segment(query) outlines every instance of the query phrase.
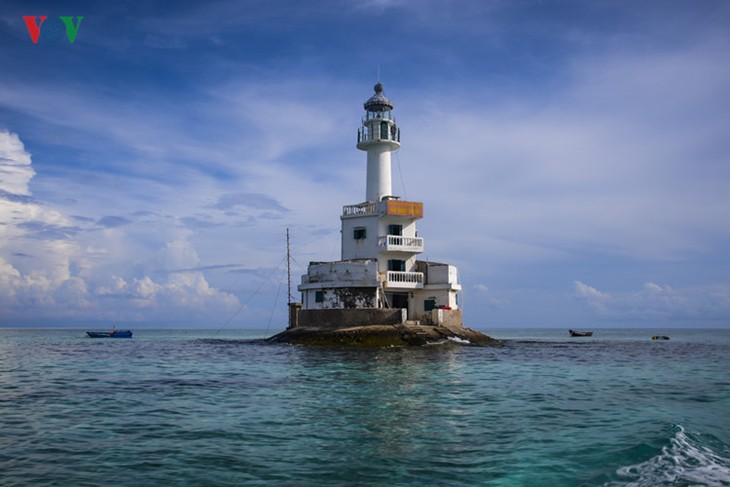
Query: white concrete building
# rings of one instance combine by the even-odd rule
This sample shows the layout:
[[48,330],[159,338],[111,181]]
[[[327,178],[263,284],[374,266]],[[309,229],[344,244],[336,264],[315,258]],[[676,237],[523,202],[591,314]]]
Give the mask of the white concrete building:
[[[418,236],[417,221],[423,217],[423,203],[402,200],[392,192],[391,153],[400,148],[400,130],[392,113],[394,104],[384,95],[382,83],[374,86],[375,94],[364,103],[365,113],[357,137],[357,148],[367,153],[366,199],[361,203],[344,206],[341,217],[341,260],[334,262],[312,262],[298,287],[302,294],[302,310],[403,309],[405,319],[426,324],[440,324],[449,315],[451,324],[461,324],[461,312],[457,313],[459,285],[457,267],[417,260],[417,256],[424,251],[424,239]],[[378,316],[372,313],[367,316]]]

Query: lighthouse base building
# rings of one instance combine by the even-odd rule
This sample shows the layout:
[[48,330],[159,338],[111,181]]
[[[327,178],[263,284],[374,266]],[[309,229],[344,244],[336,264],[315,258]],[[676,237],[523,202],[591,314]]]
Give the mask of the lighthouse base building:
[[[302,293],[302,305],[298,325],[312,325],[323,322],[323,316],[341,316],[345,324],[397,323],[412,322],[425,325],[446,324],[461,326],[461,314],[458,301],[459,284],[457,267],[450,265],[417,260],[417,255],[424,250],[424,239],[417,236],[416,221],[423,216],[423,204],[419,202],[402,201],[391,196],[379,202],[369,202],[344,207],[342,215],[342,260],[334,262],[311,262],[298,288]],[[329,310],[363,310],[355,313],[320,313]]]
[[364,103],[365,114],[357,134],[357,148],[367,153],[366,201],[344,206],[341,215],[341,260],[330,262],[311,262],[298,287],[302,297],[301,303],[290,303],[289,328],[271,340],[307,343],[399,344],[420,344],[452,337],[478,344],[495,343],[493,339],[463,326],[459,298],[460,287],[457,268],[451,265],[420,260],[417,256],[424,251],[424,239],[418,236],[417,223],[424,215],[423,202],[405,201],[392,194],[391,175],[391,152],[400,148],[400,130],[392,114],[393,104],[384,94],[382,84],[374,86],[375,94]]

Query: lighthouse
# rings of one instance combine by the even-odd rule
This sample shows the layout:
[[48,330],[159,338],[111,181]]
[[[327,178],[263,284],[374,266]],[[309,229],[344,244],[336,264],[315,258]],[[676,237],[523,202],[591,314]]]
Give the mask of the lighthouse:
[[358,139],[357,148],[367,152],[367,168],[366,201],[377,202],[384,198],[392,195],[391,158],[391,152],[400,148],[400,132],[392,115],[393,104],[383,93],[383,86],[380,82],[374,86],[375,94],[363,104],[366,112],[362,120],[362,126],[358,131]]
[[414,326],[462,326],[459,298],[460,287],[457,268],[451,265],[417,259],[424,250],[424,238],[418,235],[417,222],[425,215],[423,202],[403,200],[392,192],[391,154],[401,147],[401,132],[394,116],[394,104],[385,94],[383,84],[374,85],[374,94],[363,103],[364,112],[357,133],[357,149],[366,152],[365,179],[365,201],[343,206],[341,217],[341,260],[331,262],[310,262],[298,288],[302,295],[301,310],[297,309],[289,328],[305,326],[324,328],[394,324],[408,324]]

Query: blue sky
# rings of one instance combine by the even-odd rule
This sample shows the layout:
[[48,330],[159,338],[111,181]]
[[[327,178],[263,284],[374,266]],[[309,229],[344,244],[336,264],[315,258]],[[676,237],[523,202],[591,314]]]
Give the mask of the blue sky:
[[[402,130],[402,147],[394,159],[394,192],[426,204],[418,232],[426,240],[426,259],[459,265],[467,326],[479,328],[550,326],[567,327],[725,327],[730,325],[730,5],[725,1],[413,1],[381,0],[291,2],[270,0],[229,2],[3,2],[0,18],[0,326],[120,324],[139,326],[247,327],[281,329],[285,323],[285,228],[291,228],[296,282],[309,261],[339,259],[339,214],[343,205],[362,202],[365,191],[365,154],[354,148],[362,107],[379,75]],[[32,42],[22,16],[48,15],[37,44]],[[74,44],[69,43],[59,16],[83,16]]]

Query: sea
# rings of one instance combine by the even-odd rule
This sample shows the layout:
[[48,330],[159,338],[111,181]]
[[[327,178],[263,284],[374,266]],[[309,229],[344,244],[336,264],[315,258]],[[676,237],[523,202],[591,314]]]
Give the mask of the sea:
[[[6,486],[681,486],[730,486],[730,329],[595,329],[593,338],[570,338],[566,329],[487,329],[482,331],[504,341],[502,346],[481,348],[451,341],[418,348],[319,348],[263,343],[263,330],[176,330],[134,329],[133,339],[89,339],[81,329],[16,329],[0,328],[0,485]],[[671,340],[653,341],[651,335],[668,335]]]

